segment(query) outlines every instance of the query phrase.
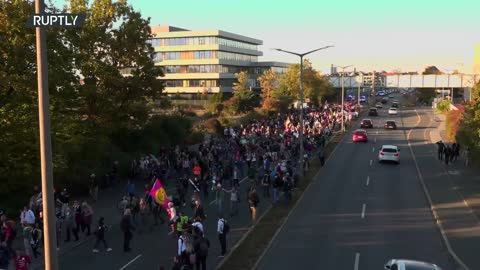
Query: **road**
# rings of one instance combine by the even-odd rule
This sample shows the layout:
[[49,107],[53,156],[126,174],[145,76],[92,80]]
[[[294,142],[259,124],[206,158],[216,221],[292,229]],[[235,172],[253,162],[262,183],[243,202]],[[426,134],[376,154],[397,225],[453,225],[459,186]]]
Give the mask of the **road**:
[[[137,230],[134,234],[131,244],[132,251],[129,253],[124,253],[122,248],[123,242],[123,236],[118,225],[120,217],[119,215],[118,220],[105,222],[113,225],[111,231],[107,231],[106,237],[108,244],[113,248],[112,252],[106,253],[102,245],[100,248],[100,253],[92,253],[94,243],[94,239],[90,239],[84,244],[71,250],[59,257],[59,263],[60,269],[76,270],[95,269],[129,270],[142,269],[157,269],[162,266],[169,270],[173,263],[173,258],[176,254],[177,248],[177,239],[172,236],[168,236],[169,229],[166,224],[157,227],[147,226],[140,230],[141,227],[137,226]],[[229,193],[225,197],[228,201],[223,208],[231,225],[231,230],[229,234],[227,242],[228,248],[232,247],[243,235],[248,229],[251,223],[246,197],[246,189],[250,181],[246,180],[241,182],[241,202],[239,206],[239,215],[232,217],[228,216],[230,204],[229,201]],[[220,261],[220,246],[216,232],[217,219],[216,216],[216,206],[213,201],[215,193],[211,192],[208,200],[209,204],[205,206],[207,217],[204,227],[206,231],[207,237],[210,241],[209,256],[207,260],[207,269],[213,269]],[[270,203],[267,199],[260,198],[259,215],[263,213]],[[188,216],[192,215],[192,209],[187,205],[183,209]],[[42,265],[35,269],[43,269]],[[149,220],[150,224],[153,220]]]
[[[415,112],[401,108],[398,116],[388,116],[386,109],[381,109],[378,117],[371,117],[374,122],[374,129],[368,130],[369,143],[352,143],[350,133],[345,137],[300,201],[265,254],[260,260],[257,269],[263,270],[276,269],[314,269],[359,270],[382,269],[385,262],[392,258],[405,258],[432,262],[445,269],[453,269],[453,265],[443,244],[440,233],[435,223],[418,178],[416,168],[408,147],[407,140],[408,129],[419,123]],[[394,144],[401,148],[401,164],[378,164],[377,159],[379,147],[384,144]],[[396,130],[383,130],[383,124],[386,119],[395,119],[399,128]]]

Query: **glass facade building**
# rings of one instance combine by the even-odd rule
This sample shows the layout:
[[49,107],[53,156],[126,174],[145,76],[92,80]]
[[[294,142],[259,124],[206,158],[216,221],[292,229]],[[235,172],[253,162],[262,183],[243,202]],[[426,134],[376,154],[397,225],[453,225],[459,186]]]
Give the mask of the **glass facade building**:
[[[258,47],[264,43],[260,40],[219,30],[199,31],[194,31],[168,26],[151,26],[153,38],[148,41],[155,49],[154,61],[157,66],[161,66],[165,74],[161,79],[165,81],[165,94],[189,94],[231,92],[235,80],[235,72],[247,71],[250,77],[249,81],[252,89],[259,89],[257,78],[267,69],[271,69],[278,73],[285,73],[287,63],[271,62],[258,62],[259,58],[262,54]],[[129,73],[127,69],[121,73]]]

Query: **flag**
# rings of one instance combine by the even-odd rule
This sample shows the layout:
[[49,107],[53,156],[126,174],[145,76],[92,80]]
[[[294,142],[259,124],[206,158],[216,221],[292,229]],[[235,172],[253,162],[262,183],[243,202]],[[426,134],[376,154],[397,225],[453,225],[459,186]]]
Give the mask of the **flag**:
[[288,128],[291,122],[289,116],[285,122],[285,129],[289,129]]
[[168,209],[168,203],[170,202],[167,195],[164,187],[159,179],[156,179],[156,180],[150,192],[150,194],[155,201],[161,206],[165,209]]

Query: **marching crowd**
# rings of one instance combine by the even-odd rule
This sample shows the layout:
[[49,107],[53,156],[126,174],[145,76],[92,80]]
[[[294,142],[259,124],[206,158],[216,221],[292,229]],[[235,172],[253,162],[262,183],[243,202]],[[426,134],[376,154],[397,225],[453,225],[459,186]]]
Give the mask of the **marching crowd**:
[[[247,200],[253,226],[257,221],[257,208],[261,199],[256,189],[261,189],[262,200],[271,200],[274,204],[279,203],[282,197],[287,204],[291,200],[292,191],[299,181],[297,169],[299,157],[299,111],[292,111],[286,114],[278,114],[237,127],[224,128],[223,136],[214,137],[194,149],[177,146],[167,149],[163,149],[155,156],[147,156],[131,162],[129,179],[125,189],[125,195],[113,211],[120,211],[121,216],[120,227],[123,233],[123,252],[129,252],[134,230],[141,230],[148,224],[153,226],[168,223],[169,235],[178,239],[173,269],[205,269],[209,248],[212,243],[206,236],[205,222],[207,218],[216,218],[216,231],[220,250],[219,258],[227,254],[227,240],[231,224],[227,217],[238,215],[240,202],[243,197]],[[30,201],[20,214],[21,236],[24,248],[13,248],[13,242],[17,236],[15,223],[10,213],[1,213],[0,269],[8,269],[8,264],[13,260],[16,269],[26,269],[32,258],[41,256],[39,249],[42,245],[43,227],[41,207],[41,192],[36,186]],[[108,231],[104,217],[98,217],[98,221],[94,223],[94,208],[88,203],[70,199],[67,188],[55,192],[57,224],[57,248],[61,241],[78,241],[82,232],[87,237],[93,234],[96,239],[93,249],[95,253],[99,252],[99,247],[102,243],[107,252],[112,250],[105,238]],[[336,128],[341,120],[341,107],[334,104],[326,104],[318,109],[305,109],[304,114],[304,145],[303,170],[308,170],[310,160],[317,151],[323,165],[323,150],[327,139]],[[99,186],[108,186],[119,182],[117,171],[118,162],[114,162],[111,174],[104,176],[102,185],[95,174],[90,174],[90,195],[95,203],[99,198]],[[150,194],[155,179],[161,179],[164,184],[175,189],[175,196],[169,196],[170,201],[165,211]],[[348,101],[345,105],[345,122],[349,122],[355,115],[358,108]],[[204,205],[209,205],[210,198],[215,204],[215,213],[210,213]],[[248,187],[244,192],[240,187],[240,183],[246,179]],[[144,186],[141,191],[136,190],[139,183]],[[186,212],[193,212],[189,217]]]

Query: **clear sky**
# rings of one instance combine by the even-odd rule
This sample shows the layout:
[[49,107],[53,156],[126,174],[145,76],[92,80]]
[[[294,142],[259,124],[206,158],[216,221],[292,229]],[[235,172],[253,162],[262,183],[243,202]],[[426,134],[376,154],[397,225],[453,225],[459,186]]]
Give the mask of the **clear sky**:
[[309,56],[315,67],[325,72],[329,71],[330,64],[341,65],[353,65],[361,70],[393,70],[412,71],[421,69],[427,65],[435,65],[442,69],[454,69],[472,65],[474,44],[480,44],[480,0],[328,0],[155,0],[129,0],[135,9],[141,12],[144,17],[151,17],[152,25],[170,25],[193,30],[203,30],[218,29],[263,40],[265,44],[259,48],[265,53],[261,60],[294,62],[299,60],[292,56],[269,50],[274,47],[299,52],[303,52],[328,45],[336,46]]

